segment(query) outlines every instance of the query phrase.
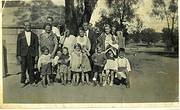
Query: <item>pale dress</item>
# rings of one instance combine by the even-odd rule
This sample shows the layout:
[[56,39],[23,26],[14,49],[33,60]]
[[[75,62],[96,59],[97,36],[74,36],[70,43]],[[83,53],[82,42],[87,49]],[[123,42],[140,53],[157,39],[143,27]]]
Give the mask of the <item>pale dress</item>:
[[82,53],[80,52],[73,51],[70,56],[70,63],[71,71],[76,72],[82,72],[82,70],[80,66],[81,66],[82,62]]

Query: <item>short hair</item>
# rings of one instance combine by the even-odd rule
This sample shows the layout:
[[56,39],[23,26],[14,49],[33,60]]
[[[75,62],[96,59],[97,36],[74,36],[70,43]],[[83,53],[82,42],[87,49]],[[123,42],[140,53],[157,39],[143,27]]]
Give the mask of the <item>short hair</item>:
[[49,49],[45,46],[44,46],[42,47],[41,48],[41,52],[44,53],[46,49],[47,50],[48,50],[49,53]]
[[23,25],[25,26],[27,22],[28,23],[31,25],[32,24],[28,21],[24,21]]
[[49,16],[48,15],[47,19],[52,19],[50,20],[54,21],[53,17]]
[[74,50],[77,46],[78,47],[81,49],[81,45],[78,43],[74,45]]
[[81,29],[84,33],[84,29],[81,27],[79,27],[79,32]]
[[52,29],[52,25],[49,23],[45,23],[43,29],[47,28],[46,27],[46,26],[50,26],[51,31]]

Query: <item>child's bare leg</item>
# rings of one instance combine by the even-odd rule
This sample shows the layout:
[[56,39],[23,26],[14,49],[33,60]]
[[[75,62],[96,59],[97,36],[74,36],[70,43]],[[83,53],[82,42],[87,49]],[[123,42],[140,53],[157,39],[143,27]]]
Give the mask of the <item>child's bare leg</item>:
[[74,85],[76,81],[76,73],[73,73],[73,77],[72,82]]
[[76,73],[76,83],[78,86],[79,80],[79,73]]
[[111,75],[110,86],[114,85],[113,84],[114,76],[114,71],[111,71],[110,74]]
[[84,78],[85,75],[84,74],[86,73],[82,72],[81,74],[81,78],[82,84],[85,84],[85,76]]
[[97,79],[97,77],[98,73],[96,71],[94,74],[93,81],[96,81]]
[[103,78],[103,86],[105,86],[107,82],[108,78],[108,71],[105,71]]
[[61,72],[60,75],[62,84],[64,84],[64,73]]
[[103,82],[103,78],[102,74],[99,74],[99,84],[102,84]]
[[87,84],[90,84],[89,79],[89,75],[90,74],[86,73],[85,74]]
[[64,82],[66,85],[67,79],[67,73],[63,73],[64,75],[63,74],[64,78]]
[[71,72],[69,70],[68,73],[67,79],[69,84],[71,83]]
[[127,76],[126,81],[126,87],[129,88],[130,88],[130,84],[129,77],[129,73],[126,72],[126,78]]
[[42,75],[42,82],[41,82],[43,87],[46,87],[46,80],[45,75]]

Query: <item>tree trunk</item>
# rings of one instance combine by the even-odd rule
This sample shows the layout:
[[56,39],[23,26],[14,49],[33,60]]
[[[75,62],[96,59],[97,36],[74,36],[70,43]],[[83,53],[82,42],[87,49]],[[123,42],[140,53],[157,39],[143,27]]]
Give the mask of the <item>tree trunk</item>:
[[74,5],[74,0],[65,0],[65,22],[67,27],[71,32],[72,34],[76,35],[77,33],[77,21]]

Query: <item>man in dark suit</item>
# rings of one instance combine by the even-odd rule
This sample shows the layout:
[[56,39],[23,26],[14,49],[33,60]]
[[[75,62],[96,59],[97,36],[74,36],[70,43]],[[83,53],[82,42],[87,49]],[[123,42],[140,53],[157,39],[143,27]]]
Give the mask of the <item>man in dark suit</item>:
[[83,23],[83,29],[84,27],[85,34],[89,39],[91,44],[90,55],[93,55],[91,54],[95,53],[96,42],[97,36],[95,32],[91,29],[90,28],[89,24],[86,22]]
[[[90,55],[89,57],[90,61],[91,67],[93,67],[93,62],[91,58],[91,57],[93,54],[94,53],[95,53],[96,44],[97,40],[96,42],[97,38],[97,34],[91,29],[90,28],[89,23],[85,22],[83,24],[83,28],[85,32],[85,37],[86,35],[89,39],[91,44]],[[94,76],[92,72],[90,72],[89,75],[89,80],[92,81],[93,76]]]
[[30,22],[24,22],[24,31],[19,34],[17,40],[17,58],[21,65],[21,85],[22,87],[25,86],[26,80],[26,70],[28,70],[29,80],[28,84],[29,82],[32,85],[34,85],[34,74],[33,70],[34,68],[34,64],[37,63],[39,53],[38,48],[38,38],[36,34],[31,31],[31,26]]

